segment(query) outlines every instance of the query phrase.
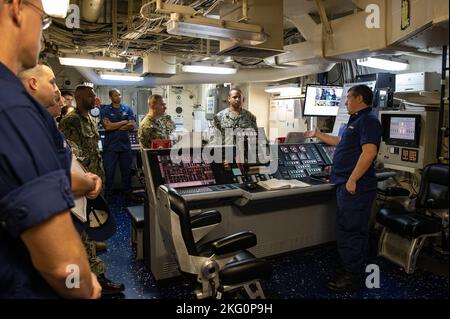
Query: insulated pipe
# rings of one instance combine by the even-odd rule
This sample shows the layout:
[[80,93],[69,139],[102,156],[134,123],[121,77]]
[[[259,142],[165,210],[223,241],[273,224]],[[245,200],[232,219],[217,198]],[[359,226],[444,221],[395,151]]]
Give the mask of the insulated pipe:
[[81,13],[82,19],[86,21],[91,23],[96,22],[99,18],[102,12],[102,8],[104,7],[104,0],[83,0],[82,3]]
[[248,0],[243,0],[242,7],[242,11],[243,17],[239,20],[242,21],[247,22],[248,18]]

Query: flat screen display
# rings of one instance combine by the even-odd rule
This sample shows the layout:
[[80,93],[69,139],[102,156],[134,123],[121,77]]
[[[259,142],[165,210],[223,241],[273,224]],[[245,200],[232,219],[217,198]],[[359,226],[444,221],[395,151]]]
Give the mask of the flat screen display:
[[416,118],[406,117],[392,117],[390,123],[390,130],[389,134],[390,138],[396,139],[409,140],[414,141],[415,137],[416,123]]
[[305,116],[336,116],[338,112],[342,97],[343,88],[341,86],[323,85],[313,85],[309,84],[307,87],[305,100],[304,113]]
[[216,184],[213,171],[210,165],[202,161],[201,158],[195,159],[189,156],[189,158],[182,158],[181,163],[173,163],[171,160],[169,155],[158,155],[158,159],[161,176],[167,184],[174,188],[179,188],[197,186],[212,185]]
[[387,145],[393,145],[413,147],[419,147],[420,133],[421,116],[417,114],[407,114],[398,112],[398,114],[386,113],[381,113],[381,122],[383,130],[383,139]]

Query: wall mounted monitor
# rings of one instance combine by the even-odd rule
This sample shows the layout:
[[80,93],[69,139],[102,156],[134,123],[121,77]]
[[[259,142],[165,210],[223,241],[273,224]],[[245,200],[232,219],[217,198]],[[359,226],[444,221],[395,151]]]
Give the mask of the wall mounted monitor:
[[307,87],[305,100],[304,107],[304,116],[336,116],[338,112],[339,106],[341,102],[343,90],[341,86],[328,85],[308,84]]
[[383,139],[387,145],[393,145],[413,147],[418,147],[419,145],[421,115],[403,114],[399,114],[382,114],[381,119],[383,130]]

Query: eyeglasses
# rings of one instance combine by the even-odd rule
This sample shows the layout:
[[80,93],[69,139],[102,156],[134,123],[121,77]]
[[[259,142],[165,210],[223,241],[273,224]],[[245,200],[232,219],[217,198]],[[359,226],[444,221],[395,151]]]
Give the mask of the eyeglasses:
[[29,5],[38,11],[41,15],[42,25],[42,29],[44,30],[46,29],[50,26],[52,22],[52,18],[44,12],[45,11],[29,1],[24,1],[24,4],[28,4]]

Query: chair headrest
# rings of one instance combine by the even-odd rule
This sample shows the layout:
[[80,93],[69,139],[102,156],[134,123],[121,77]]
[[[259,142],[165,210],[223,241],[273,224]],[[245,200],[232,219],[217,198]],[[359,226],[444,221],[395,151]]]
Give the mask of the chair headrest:
[[449,167],[448,165],[440,164],[430,164],[423,169],[422,178],[420,189],[416,203],[416,208],[444,209],[449,207],[449,193],[448,189]]
[[448,187],[449,171],[449,167],[448,165],[440,164],[430,164],[425,167],[423,171],[423,177],[424,181],[430,182],[442,185],[447,185]]

